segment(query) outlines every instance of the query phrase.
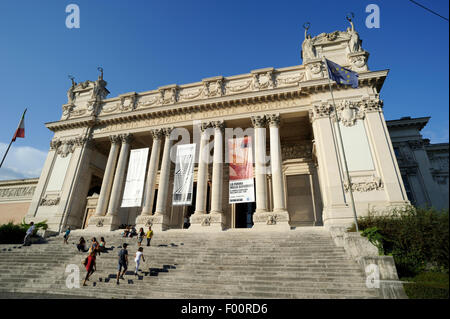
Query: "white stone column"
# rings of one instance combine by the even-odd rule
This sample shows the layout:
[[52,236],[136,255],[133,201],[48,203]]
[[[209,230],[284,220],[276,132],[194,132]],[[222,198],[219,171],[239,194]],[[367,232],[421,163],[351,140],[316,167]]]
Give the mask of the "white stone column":
[[223,135],[224,125],[224,121],[213,121],[214,131],[214,150],[213,161],[212,184],[212,188],[210,222],[210,226],[215,226],[219,227],[223,230],[225,228],[223,212],[223,163],[224,159],[223,152],[224,145],[223,144],[224,137]]
[[265,132],[266,120],[265,116],[251,116],[252,123],[254,127],[254,133],[255,141],[254,145],[255,149],[255,171],[256,193],[256,213],[267,213],[267,194],[265,158],[266,148],[266,136]]
[[161,141],[163,134],[162,130],[156,129],[155,130],[151,130],[151,132],[153,139],[152,147],[146,181],[146,200],[144,206],[142,210],[142,216],[150,216],[152,213],[152,209],[154,201],[154,197],[156,182],[156,178],[158,170],[158,166],[160,157]]
[[285,193],[283,179],[282,168],[281,147],[280,136],[279,132],[280,118],[279,114],[273,114],[268,116],[270,131],[270,155],[272,178],[273,206],[273,213],[287,213],[286,206],[285,197]]
[[95,213],[95,217],[103,216],[105,215],[108,203],[110,197],[112,184],[116,165],[119,152],[119,143],[121,140],[118,135],[114,135],[109,137],[111,142],[111,146],[102,182],[101,189]]
[[201,131],[202,131],[200,143],[197,177],[196,200],[195,211],[194,215],[199,214],[207,214],[207,209],[206,203],[207,197],[208,175],[209,150],[209,146],[208,145],[210,136],[207,130],[209,126],[210,128],[210,123],[202,123],[200,127]]
[[154,215],[152,218],[152,223],[155,230],[164,230],[168,229],[168,217],[166,213],[167,200],[169,197],[168,191],[169,185],[170,170],[171,160],[170,154],[172,145],[172,140],[170,139],[170,135],[173,129],[174,128],[162,128],[165,137],[165,141],[161,166],[156,207]]
[[121,142],[122,142],[117,167],[115,172],[113,184],[109,203],[106,216],[109,218],[106,222],[106,225],[110,226],[110,229],[115,229],[118,225],[119,221],[117,217],[120,206],[121,195],[123,188],[123,184],[125,177],[125,173],[129,156],[130,150],[130,146],[132,139],[132,134],[120,134]]

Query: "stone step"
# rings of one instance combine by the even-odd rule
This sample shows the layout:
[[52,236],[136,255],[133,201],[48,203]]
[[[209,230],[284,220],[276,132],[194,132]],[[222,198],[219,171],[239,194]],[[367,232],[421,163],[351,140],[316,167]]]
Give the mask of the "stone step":
[[[240,298],[298,298],[298,295],[324,295],[328,294],[333,295],[341,294],[346,295],[358,295],[361,297],[377,297],[377,292],[367,289],[358,289],[328,288],[322,289],[304,288],[299,291],[292,289],[280,287],[270,287],[270,291],[265,288],[246,287],[234,286],[220,286],[212,287],[205,285],[154,285],[149,286],[150,289],[140,288],[138,295],[157,292],[174,293],[181,294],[179,293],[210,295],[217,295],[223,298],[235,297]],[[136,280],[131,284],[126,280],[121,280],[119,285],[116,285],[114,280],[106,283],[95,282],[97,286],[93,287],[93,282],[89,282],[89,286],[105,293],[117,293],[119,290],[123,294],[137,295],[134,291],[136,287]],[[42,288],[47,288],[52,291],[56,289],[64,289],[58,284],[53,284],[49,285],[42,285]],[[33,288],[40,288],[36,284]],[[27,283],[26,287],[29,287]]]

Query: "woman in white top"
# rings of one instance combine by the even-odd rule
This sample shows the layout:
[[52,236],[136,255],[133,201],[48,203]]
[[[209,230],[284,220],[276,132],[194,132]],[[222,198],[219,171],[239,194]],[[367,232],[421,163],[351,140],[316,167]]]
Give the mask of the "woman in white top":
[[137,253],[136,251],[135,260],[136,264],[135,275],[139,274],[138,273],[141,258],[142,256],[142,259],[145,263],[145,260],[143,254],[143,248],[141,247],[139,247]]

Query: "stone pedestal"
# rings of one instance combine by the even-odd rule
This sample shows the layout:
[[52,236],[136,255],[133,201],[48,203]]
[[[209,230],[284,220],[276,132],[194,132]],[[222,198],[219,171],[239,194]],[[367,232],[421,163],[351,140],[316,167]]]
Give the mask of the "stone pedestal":
[[253,214],[253,229],[268,230],[290,230],[289,221],[289,216],[288,212],[284,211],[285,212],[275,212],[257,213]]
[[221,213],[212,213],[208,214],[202,214],[192,215],[190,218],[190,222],[191,224],[189,228],[190,231],[220,231],[225,229],[225,225],[223,223],[224,218]]

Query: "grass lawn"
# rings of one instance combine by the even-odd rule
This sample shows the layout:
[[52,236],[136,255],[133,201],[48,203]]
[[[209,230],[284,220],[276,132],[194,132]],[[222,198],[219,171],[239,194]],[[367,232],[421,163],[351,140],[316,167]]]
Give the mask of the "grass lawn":
[[437,272],[422,272],[416,276],[411,278],[404,277],[400,280],[410,282],[404,284],[404,288],[406,293],[410,299],[449,299],[449,274]]

